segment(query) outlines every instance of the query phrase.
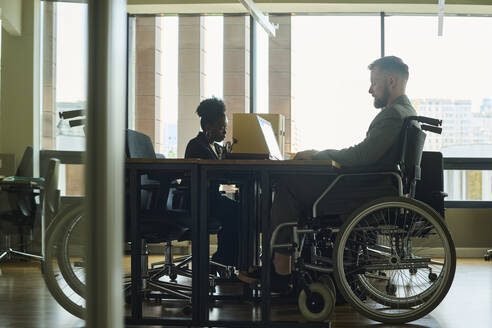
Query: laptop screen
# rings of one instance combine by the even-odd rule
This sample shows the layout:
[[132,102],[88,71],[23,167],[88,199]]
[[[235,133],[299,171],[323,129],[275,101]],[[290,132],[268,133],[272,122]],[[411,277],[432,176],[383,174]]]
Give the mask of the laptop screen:
[[284,159],[283,158],[270,122],[264,119],[259,116],[257,116],[262,132],[268,148],[271,159],[280,160]]

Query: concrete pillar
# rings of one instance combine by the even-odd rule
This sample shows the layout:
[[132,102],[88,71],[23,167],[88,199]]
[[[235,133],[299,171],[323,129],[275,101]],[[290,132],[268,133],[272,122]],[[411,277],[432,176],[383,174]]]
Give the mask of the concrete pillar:
[[22,0],[22,35],[11,35],[2,27],[1,65],[0,126],[0,153],[15,153],[16,162],[19,162],[27,146],[33,146],[33,173],[36,177],[39,173],[40,117],[40,82],[39,66],[35,65],[39,59],[41,29],[40,24],[40,0]]
[[88,77],[88,99],[86,169],[86,195],[85,199],[87,224],[86,235],[87,262],[86,271],[86,326],[94,328],[99,327],[123,328],[123,248],[123,223],[124,213],[123,209],[124,179],[124,136],[126,103],[127,29],[126,0],[90,0],[89,4],[88,17],[88,50],[89,54]]
[[204,59],[205,53],[203,40],[205,32],[204,21],[204,17],[194,16],[179,16],[179,43],[178,76],[178,138],[177,142],[178,152],[178,158],[184,157],[186,146],[189,140],[196,136],[200,128],[199,121],[195,111],[199,103],[204,97],[204,83],[205,79],[204,66]]
[[224,15],[224,37],[223,78],[224,92],[223,96],[227,111],[227,115],[229,122],[229,128],[227,133],[226,140],[232,140],[232,121],[233,113],[245,113],[249,112],[250,100],[250,23],[249,16],[228,16]]
[[276,37],[269,39],[269,113],[280,114],[285,116],[286,131],[285,142],[285,151],[290,152],[297,151],[297,147],[295,135],[295,119],[292,114],[291,107],[292,102],[291,81],[291,15],[269,15],[270,21],[275,24],[279,24],[279,28],[276,32]]
[[162,102],[160,89],[162,81],[161,56],[162,56],[161,39],[162,32],[161,19],[157,17],[136,17],[136,35],[135,39],[136,57],[135,74],[136,78],[135,95],[135,129],[150,136],[157,153],[162,153],[162,136],[164,127],[162,113]]
[[41,149],[56,149],[56,61],[56,50],[57,40],[56,38],[57,24],[56,4],[52,2],[43,2],[43,19],[42,32],[43,36],[42,55],[43,76],[42,85],[42,124],[41,131],[42,135],[41,144]]

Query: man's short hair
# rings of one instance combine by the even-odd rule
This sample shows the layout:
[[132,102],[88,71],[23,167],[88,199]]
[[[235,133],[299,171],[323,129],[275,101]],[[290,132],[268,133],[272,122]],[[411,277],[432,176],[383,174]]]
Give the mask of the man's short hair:
[[381,70],[386,72],[398,74],[406,80],[408,80],[409,74],[408,65],[403,62],[399,57],[393,56],[386,56],[378,59],[372,62],[368,67],[371,71],[377,67]]

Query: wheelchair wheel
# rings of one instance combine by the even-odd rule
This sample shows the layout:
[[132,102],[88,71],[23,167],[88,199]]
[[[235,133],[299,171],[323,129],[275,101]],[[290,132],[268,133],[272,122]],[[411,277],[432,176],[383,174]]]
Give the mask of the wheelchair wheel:
[[68,219],[61,231],[59,235],[59,246],[60,250],[57,254],[58,264],[59,264],[61,273],[68,284],[75,292],[84,297],[85,297],[85,249],[82,223],[84,222],[83,207],[81,205],[77,206],[68,214],[72,219]]
[[403,323],[415,320],[429,313],[440,303],[447,293],[453,280],[456,266],[456,254],[451,236],[441,216],[426,204],[412,199],[397,197],[385,197],[373,201],[357,209],[340,229],[335,243],[334,262],[334,276],[340,291],[356,310],[370,319],[386,323]]
[[307,294],[305,290],[301,291],[298,297],[298,306],[301,313],[308,321],[316,321],[321,322],[329,319],[331,316],[335,308],[335,296],[333,291],[326,285],[322,283],[317,282],[308,285],[310,295]]
[[65,231],[68,224],[73,221],[74,214],[77,213],[78,207],[72,207],[62,211],[56,216],[47,233],[46,242],[45,259],[42,263],[42,271],[45,282],[51,294],[60,305],[69,312],[82,319],[85,312],[85,298],[72,289],[61,271],[62,264],[59,261],[59,252],[61,252],[61,247],[60,240]]

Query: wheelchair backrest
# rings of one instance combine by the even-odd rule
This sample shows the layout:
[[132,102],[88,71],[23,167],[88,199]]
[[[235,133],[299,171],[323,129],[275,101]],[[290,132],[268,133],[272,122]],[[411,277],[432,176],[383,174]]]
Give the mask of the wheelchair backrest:
[[[423,130],[441,134],[442,129],[438,126],[442,125],[442,121],[436,119],[420,116],[411,116],[406,118],[403,124],[400,139],[400,154],[398,164],[401,170],[404,187],[404,193],[408,194],[414,198],[415,194],[416,182],[421,179],[421,162],[423,149],[425,141],[426,135]],[[421,125],[418,123],[424,123]]]
[[[417,181],[421,180],[422,176],[422,170],[421,166],[422,162],[423,151],[426,135],[423,131],[424,130],[440,134],[442,130],[439,126],[442,124],[442,121],[436,119],[420,116],[412,116],[406,118],[403,124],[401,138],[401,150],[399,164],[401,170],[404,187],[404,193],[408,194],[412,197],[416,197],[416,191]],[[426,155],[425,159],[426,166],[431,165],[430,162],[429,155]],[[442,175],[442,163],[440,167],[440,172],[434,172],[437,176]],[[427,172],[424,179],[432,179]],[[440,209],[436,203],[436,210]],[[442,186],[438,187],[442,190]],[[441,163],[442,161],[442,154],[441,156]]]
[[444,199],[446,195],[443,191],[444,190],[443,165],[443,160],[442,153],[433,151],[425,151],[422,153],[421,170],[421,179],[416,187],[415,199],[419,200],[428,204],[444,217]]

